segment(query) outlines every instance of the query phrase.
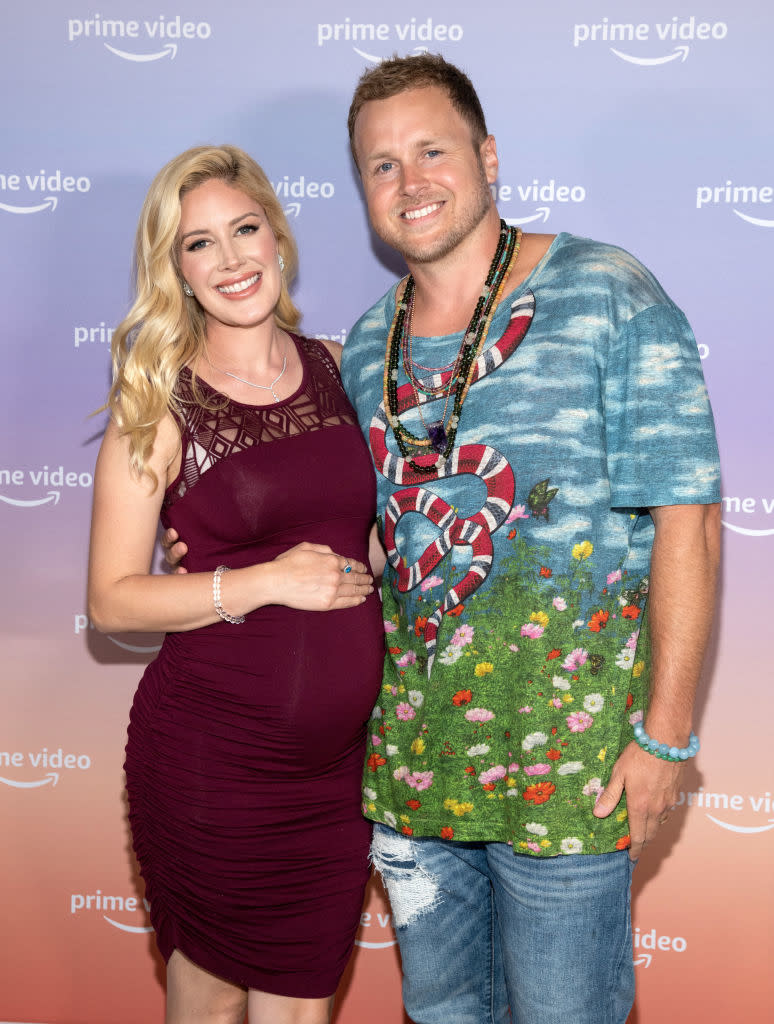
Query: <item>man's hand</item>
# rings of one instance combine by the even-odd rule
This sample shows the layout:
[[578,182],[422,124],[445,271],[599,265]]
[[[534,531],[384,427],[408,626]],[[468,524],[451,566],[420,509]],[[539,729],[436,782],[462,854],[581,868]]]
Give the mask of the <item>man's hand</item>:
[[625,789],[631,842],[629,857],[635,861],[639,858],[645,845],[653,840],[660,826],[664,824],[678,797],[682,764],[661,760],[642,750],[635,741],[627,745],[614,765],[608,785],[599,796],[593,812],[596,817],[605,818],[615,810]]
[[173,572],[177,574],[184,574],[188,572],[183,566],[179,564],[188,552],[187,546],[184,542],[179,540],[179,536],[176,530],[171,528],[165,531],[161,539],[165,560]]

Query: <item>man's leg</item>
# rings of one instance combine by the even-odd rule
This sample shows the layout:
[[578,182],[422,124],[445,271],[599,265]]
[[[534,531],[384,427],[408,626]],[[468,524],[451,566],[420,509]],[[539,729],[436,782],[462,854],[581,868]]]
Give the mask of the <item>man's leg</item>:
[[507,844],[487,844],[487,849],[501,934],[506,979],[514,1024],[624,1024],[634,1001],[634,981],[630,903],[631,864],[627,851],[598,855],[566,855],[540,859],[514,853]]
[[406,1012],[416,1024],[506,1024],[510,1021],[499,944],[499,933],[484,843],[455,843],[439,839],[407,837],[376,824],[372,849],[373,863],[382,876],[391,901],[392,917],[399,943],[403,969],[403,996]]

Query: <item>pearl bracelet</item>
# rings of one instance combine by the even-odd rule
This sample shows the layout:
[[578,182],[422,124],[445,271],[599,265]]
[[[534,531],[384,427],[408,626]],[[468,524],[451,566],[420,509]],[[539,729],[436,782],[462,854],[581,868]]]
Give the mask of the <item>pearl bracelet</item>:
[[214,572],[212,585],[213,593],[213,601],[215,610],[221,619],[232,624],[242,624],[245,620],[245,616],[232,616],[223,609],[221,602],[221,576],[226,572],[230,571],[230,568],[224,565],[219,565]]
[[691,733],[688,747],[678,748],[658,741],[648,736],[641,721],[637,722],[633,728],[635,740],[642,749],[660,759],[679,763],[695,756],[700,748],[700,741],[692,731]]

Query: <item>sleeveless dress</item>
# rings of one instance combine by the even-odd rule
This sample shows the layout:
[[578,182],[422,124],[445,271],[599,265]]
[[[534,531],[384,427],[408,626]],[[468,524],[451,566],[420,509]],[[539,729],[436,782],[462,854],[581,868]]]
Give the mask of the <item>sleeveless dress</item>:
[[[166,635],[159,655],[147,668],[136,693],[130,717],[125,767],[133,838],[160,951],[167,961],[176,948],[197,965],[235,984],[287,996],[318,998],[333,994],[353,948],[367,878],[370,826],[361,815],[360,781],[365,745],[365,726],[381,686],[384,648],[380,603],[375,592],[358,608],[312,613],[273,604],[253,611],[240,626],[221,621],[203,628]],[[211,572],[221,563],[237,568],[268,561],[302,541],[327,544],[336,552],[367,563],[368,536],[375,510],[375,480],[368,451],[331,356],[320,342],[293,336],[304,370],[299,391],[280,403],[260,407],[238,404],[197,379],[197,386],[213,412],[195,401],[188,369],[179,377],[183,463],[179,476],[166,491],[161,518],[165,526],[174,526],[190,548],[184,565],[191,572]]]

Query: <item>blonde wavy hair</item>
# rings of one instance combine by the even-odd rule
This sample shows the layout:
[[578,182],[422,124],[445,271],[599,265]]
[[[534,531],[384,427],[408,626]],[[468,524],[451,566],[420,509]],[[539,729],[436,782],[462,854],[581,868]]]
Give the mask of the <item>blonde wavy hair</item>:
[[273,316],[280,329],[295,330],[301,315],[289,296],[288,286],[297,269],[297,249],[277,194],[261,167],[241,149],[230,145],[193,147],[168,162],[154,178],[143,204],[136,235],[134,272],[136,297],[128,314],[115,331],[111,342],[113,379],[106,404],[122,435],[129,435],[130,465],[140,476],[146,473],[157,486],[156,474],[146,465],[153,448],[157,426],[167,412],[180,413],[175,390],[180,369],[195,362],[202,350],[206,336],[204,313],[195,298],[183,295],[177,236],[181,217],[181,201],[185,194],[211,179],[222,180],[260,204],[275,235],[284,264],[280,297]]

